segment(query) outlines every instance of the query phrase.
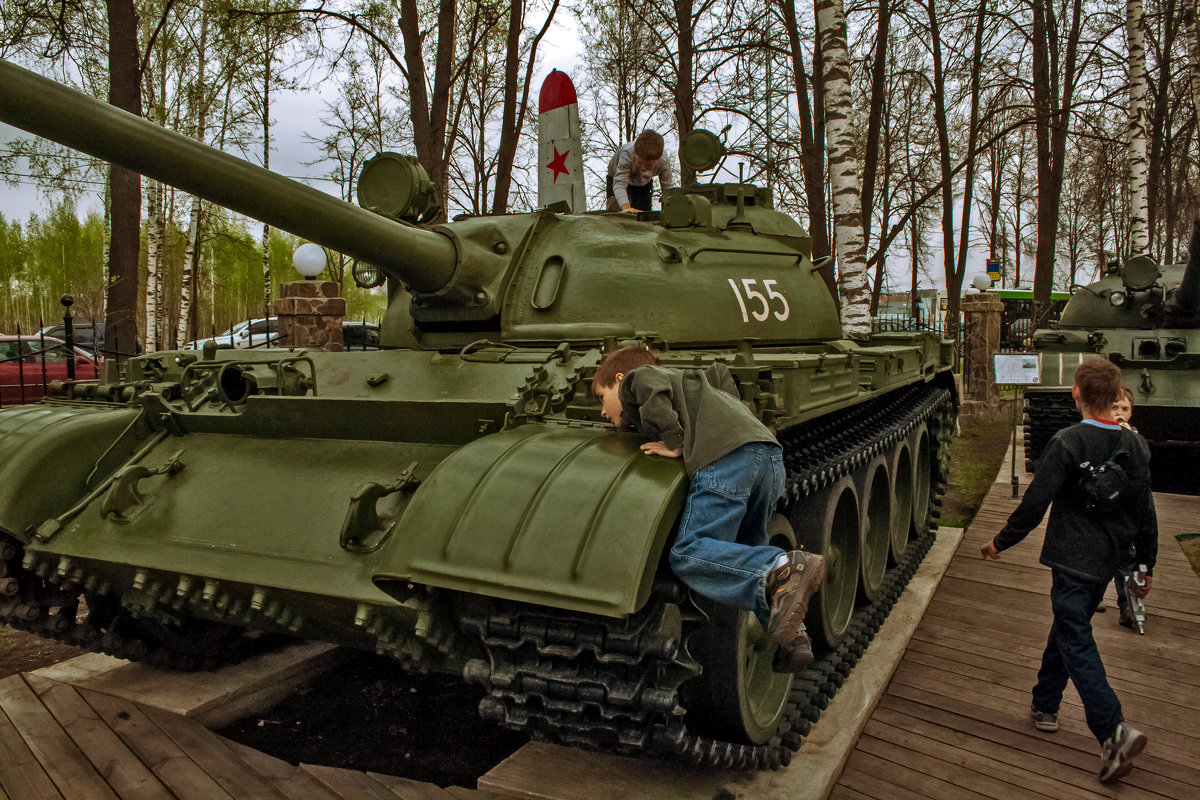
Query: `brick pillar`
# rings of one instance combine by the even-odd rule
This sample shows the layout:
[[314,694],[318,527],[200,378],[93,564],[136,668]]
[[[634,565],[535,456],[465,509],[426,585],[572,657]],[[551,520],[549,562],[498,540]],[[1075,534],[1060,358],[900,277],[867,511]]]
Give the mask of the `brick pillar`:
[[962,416],[992,417],[999,413],[999,392],[994,380],[993,356],[1000,347],[1000,325],[1003,306],[999,299],[987,293],[963,295],[962,304],[964,346],[963,369],[963,402],[960,412]]
[[332,351],[341,351],[343,347],[342,323],[345,315],[345,300],[338,295],[338,286],[335,282],[306,279],[281,285],[281,297],[274,302],[274,309],[279,318],[280,346],[303,347],[323,347]]

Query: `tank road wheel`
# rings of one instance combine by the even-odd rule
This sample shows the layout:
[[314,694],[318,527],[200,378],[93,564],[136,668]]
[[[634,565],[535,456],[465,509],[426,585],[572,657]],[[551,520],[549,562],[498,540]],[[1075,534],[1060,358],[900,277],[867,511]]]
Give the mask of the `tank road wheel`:
[[891,459],[892,466],[893,510],[891,525],[890,563],[894,565],[899,564],[907,550],[913,515],[913,504],[914,488],[911,450],[907,441],[901,441],[896,446]]
[[859,474],[861,481],[858,485],[859,495],[862,499],[861,547],[859,594],[864,601],[871,602],[878,596],[885,577],[893,530],[892,488],[885,457],[880,456],[867,465]]
[[931,478],[932,472],[930,432],[927,426],[923,424],[917,428],[911,440],[913,447],[913,487],[912,534],[917,537],[923,536],[929,529],[930,520]]
[[824,586],[810,602],[806,623],[815,646],[834,649],[841,643],[852,617],[857,596],[860,567],[860,528],[859,499],[852,478],[844,476],[817,494],[810,501],[797,506],[792,519],[799,541],[807,550],[824,555],[826,574]]
[[[698,605],[708,617],[708,623],[688,640],[688,650],[703,666],[703,673],[684,687],[689,697],[687,719],[690,726],[703,735],[725,740],[756,745],[765,744],[778,733],[778,727],[786,711],[794,676],[773,672],[773,661],[776,648],[754,613],[731,608],[693,594]],[[785,550],[796,549],[795,537],[786,519],[777,513],[767,524],[771,543]]]

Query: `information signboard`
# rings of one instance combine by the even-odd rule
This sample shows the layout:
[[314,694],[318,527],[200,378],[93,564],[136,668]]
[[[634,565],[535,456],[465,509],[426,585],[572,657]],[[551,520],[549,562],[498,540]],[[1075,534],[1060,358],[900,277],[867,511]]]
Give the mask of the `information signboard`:
[[1016,353],[1014,354],[994,354],[994,378],[996,384],[1011,385],[1031,385],[1040,383],[1040,354],[1034,353]]

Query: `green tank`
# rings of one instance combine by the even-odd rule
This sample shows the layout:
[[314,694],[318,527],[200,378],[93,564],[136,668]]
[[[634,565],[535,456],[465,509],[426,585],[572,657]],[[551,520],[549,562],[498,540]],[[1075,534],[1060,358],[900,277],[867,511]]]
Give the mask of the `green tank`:
[[[433,189],[414,159],[382,153],[359,180],[361,209],[206,147],[11,65],[0,63],[0,120],[163,181],[352,256],[387,277],[389,301],[378,352],[331,352],[313,347],[154,352],[107,366],[100,381],[70,383],[60,399],[0,411],[0,620],[89,648],[177,667],[200,667],[270,633],[326,641],[386,654],[403,668],[454,673],[483,688],[480,715],[546,740],[723,766],[773,768],[785,763],[862,653],[927,548],[937,524],[947,450],[956,412],[948,343],[926,333],[887,333],[859,341],[842,338],[836,306],[811,260],[811,239],[794,220],[772,208],[771,192],[748,184],[712,184],[667,192],[661,213],[563,213],[555,209],[421,226]],[[745,405],[776,432],[787,456],[787,493],[769,527],[774,543],[824,553],[829,576],[807,619],[820,653],[811,668],[796,676],[772,672],[773,646],[754,617],[693,596],[673,577],[665,558],[688,488],[680,462],[640,454],[638,436],[606,426],[588,381],[604,353],[631,340],[654,346],[668,366],[689,370],[727,363]],[[701,132],[686,141],[682,156],[696,170],[711,168],[721,151],[717,137]]]
[[1200,356],[1200,220],[1195,221],[1187,264],[1160,266],[1146,255],[1110,264],[1104,276],[1088,286],[1076,286],[1056,328],[1036,330],[1031,338],[1040,360],[1040,383],[1026,388],[1025,449],[1027,470],[1033,472],[1046,445],[1057,430],[1080,420],[1070,393],[1076,367],[1086,358],[1107,358],[1122,369],[1125,384],[1134,395],[1133,424],[1151,445],[1155,485],[1181,487],[1178,477],[1192,477],[1194,460],[1200,447],[1200,382],[1196,377]]

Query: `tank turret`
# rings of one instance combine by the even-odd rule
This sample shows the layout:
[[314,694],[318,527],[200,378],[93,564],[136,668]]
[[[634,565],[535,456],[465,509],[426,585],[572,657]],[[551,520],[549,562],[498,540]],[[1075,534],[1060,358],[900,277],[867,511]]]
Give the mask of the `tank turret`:
[[[272,633],[342,644],[386,655],[407,669],[444,671],[482,687],[481,716],[548,740],[717,766],[775,768],[786,763],[905,587],[936,530],[956,407],[951,344],[928,332],[880,333],[861,341],[842,338],[836,307],[811,260],[811,238],[796,221],[773,208],[771,191],[742,182],[670,189],[657,213],[566,212],[559,208],[430,224],[434,188],[412,158],[385,152],[373,158],[358,180],[359,208],[117,110],[13,66],[0,63],[0,120],[161,180],[356,258],[392,278],[379,352],[331,352],[318,346],[158,351],[107,364],[102,380],[67,383],[66,397],[0,411],[0,621],[94,650],[181,668],[204,666]],[[801,675],[775,671],[775,645],[753,613],[695,596],[673,575],[667,556],[685,504],[689,477],[679,460],[643,454],[640,436],[608,426],[589,385],[600,359],[626,339],[656,346],[665,366],[684,371],[726,366],[738,400],[777,436],[787,484],[765,532],[775,546],[826,554],[826,579],[806,618],[818,659]],[[685,138],[679,157],[693,171],[713,168],[722,151],[719,138],[699,131]]]
[[[811,265],[811,237],[790,217],[773,209],[770,191],[746,184],[715,184],[668,191],[661,211],[639,215],[604,213],[568,215],[547,208],[535,213],[466,219],[425,229],[414,224],[432,202],[432,187],[423,169],[412,158],[384,152],[367,163],[358,181],[360,208],[156,125],[11,64],[0,62],[0,120],[187,191],[375,266],[404,285],[408,292],[394,292],[381,336],[385,345],[439,349],[463,345],[484,336],[511,341],[599,341],[607,337],[635,337],[666,343],[794,341],[798,320],[805,339],[816,341],[840,338],[840,322],[834,301]],[[712,134],[699,132],[684,143],[682,157],[701,169],[712,168],[718,157]],[[693,313],[700,307],[714,312],[701,319]]]

